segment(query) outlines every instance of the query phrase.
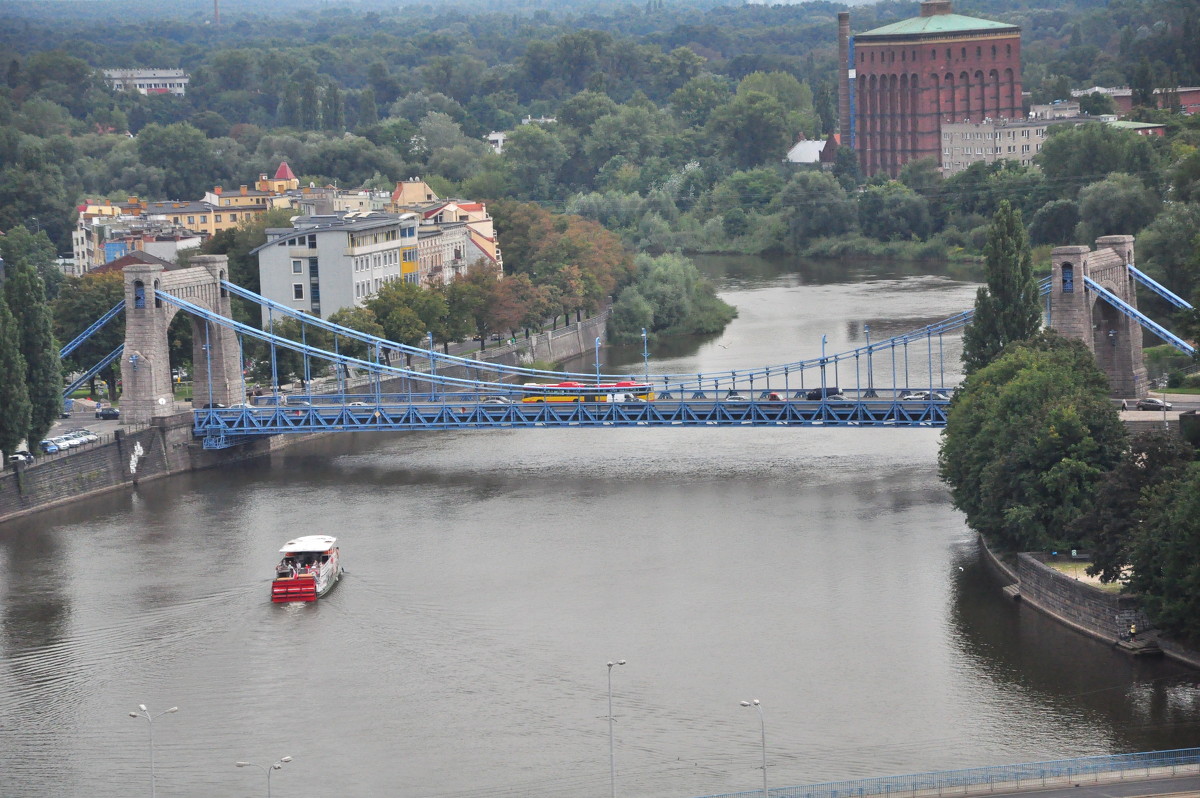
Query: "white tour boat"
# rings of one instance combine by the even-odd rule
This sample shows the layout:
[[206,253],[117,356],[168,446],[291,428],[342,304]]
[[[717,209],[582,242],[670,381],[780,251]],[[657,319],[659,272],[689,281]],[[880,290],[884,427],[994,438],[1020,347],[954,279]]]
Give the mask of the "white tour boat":
[[276,574],[272,586],[271,596],[273,602],[314,601],[328,593],[337,582],[342,574],[339,555],[335,537],[324,535],[312,535],[297,538],[286,543],[280,550],[283,558],[276,568]]

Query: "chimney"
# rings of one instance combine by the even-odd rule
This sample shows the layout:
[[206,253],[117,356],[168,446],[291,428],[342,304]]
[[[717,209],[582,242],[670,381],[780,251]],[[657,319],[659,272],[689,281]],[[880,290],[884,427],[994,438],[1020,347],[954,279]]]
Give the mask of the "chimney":
[[244,196],[248,194],[248,186],[246,185],[241,185],[240,188],[240,194]]
[[852,67],[849,61],[850,12],[838,12],[838,56],[839,70],[838,93],[838,105],[840,140],[841,146],[849,147],[852,139],[851,134],[850,102],[849,95],[849,71]]
[[922,0],[920,7],[920,17],[928,17],[953,13],[951,0]]
[[213,193],[217,195],[221,195],[223,190],[222,186],[215,186],[213,190]]

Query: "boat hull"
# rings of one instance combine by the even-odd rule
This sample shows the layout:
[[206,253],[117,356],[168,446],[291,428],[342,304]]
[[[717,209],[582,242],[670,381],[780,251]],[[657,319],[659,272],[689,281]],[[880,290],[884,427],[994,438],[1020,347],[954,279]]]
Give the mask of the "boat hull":
[[272,582],[271,597],[272,603],[305,602],[311,602],[323,597],[328,594],[340,579],[341,571],[340,567],[334,570],[326,579],[320,580],[313,574],[303,574],[287,577],[278,577]]

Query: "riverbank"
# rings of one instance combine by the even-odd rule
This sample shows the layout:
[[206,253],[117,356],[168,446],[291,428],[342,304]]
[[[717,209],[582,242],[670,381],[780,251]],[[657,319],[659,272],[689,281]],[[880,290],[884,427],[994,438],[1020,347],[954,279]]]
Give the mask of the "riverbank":
[[[1057,556],[1040,553],[1020,553],[1013,563],[995,553],[980,535],[979,540],[980,554],[989,572],[994,576],[1006,595],[1022,602],[1069,628],[1137,655],[1160,652],[1175,661],[1200,670],[1200,653],[1159,635],[1143,612],[1137,597],[1108,590],[1054,567],[1049,562]],[[1130,628],[1141,630],[1134,641],[1130,640]]]

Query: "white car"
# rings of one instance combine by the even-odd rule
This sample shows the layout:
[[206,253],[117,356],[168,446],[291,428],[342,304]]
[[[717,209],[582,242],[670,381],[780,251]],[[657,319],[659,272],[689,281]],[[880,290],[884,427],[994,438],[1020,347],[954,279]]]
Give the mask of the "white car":
[[917,391],[904,394],[900,398],[901,401],[949,401],[950,397],[943,393],[937,392],[923,391]]

